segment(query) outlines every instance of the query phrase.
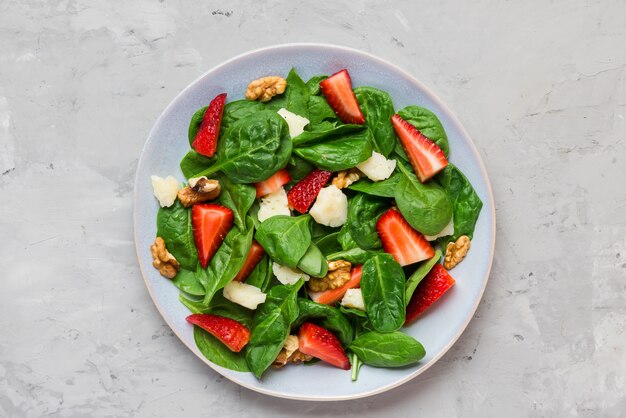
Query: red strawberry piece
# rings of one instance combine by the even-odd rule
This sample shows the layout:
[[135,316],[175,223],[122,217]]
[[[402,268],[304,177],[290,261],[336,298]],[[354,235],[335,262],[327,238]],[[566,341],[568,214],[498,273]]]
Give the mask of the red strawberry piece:
[[331,289],[321,292],[309,292],[309,295],[313,301],[322,304],[331,305],[342,299],[348,289],[356,288],[360,286],[360,284],[362,273],[362,265],[358,265],[351,270],[350,280],[340,287],[335,289]]
[[226,100],[226,93],[222,93],[217,96],[211,101],[206,110],[200,127],[192,143],[194,150],[200,154],[211,158],[215,153],[219,135],[223,112]]
[[255,183],[256,191],[256,197],[258,198],[269,194],[277,191],[281,187],[291,181],[291,177],[289,173],[285,169],[281,169],[275,173],[267,179],[261,182]]
[[347,70],[343,69],[324,80],[320,82],[321,89],[329,104],[343,123],[361,124],[365,124],[365,119],[359,105],[355,95],[352,89],[352,84],[350,76]]
[[317,358],[328,363],[345,370],[349,370],[351,366],[348,358],[345,353],[339,340],[334,334],[324,328],[308,322],[306,322],[301,325],[299,332],[299,351]]
[[428,259],[432,258],[435,252],[430,244],[421,233],[412,228],[408,222],[403,217],[397,209],[390,209],[381,216],[378,221],[376,227],[384,249],[387,253],[391,254],[400,265],[404,266]]
[[192,207],[192,223],[194,239],[198,252],[198,258],[203,268],[205,268],[219,247],[232,226],[233,222],[233,214],[231,210],[223,206],[215,204],[197,204]]
[[407,306],[405,326],[413,321],[423,312],[437,300],[449,289],[454,285],[455,281],[441,264],[436,264],[424,279],[420,282]]
[[448,161],[443,152],[437,144],[426,137],[419,130],[396,114],[392,115],[392,123],[396,132],[400,139],[401,144],[409,159],[412,166],[420,181],[424,183],[448,165]]
[[299,212],[302,213],[306,213],[315,200],[320,191],[330,178],[333,172],[317,169],[315,169],[294,186],[288,193],[288,199],[289,205]]
[[205,330],[215,337],[228,347],[232,352],[240,352],[249,341],[251,333],[247,327],[238,321],[226,317],[209,314],[191,314],[186,319],[188,322]]
[[265,252],[262,246],[257,242],[253,240],[251,248],[248,254],[243,266],[237,275],[234,279],[236,281],[243,281],[250,275],[252,271],[261,260],[264,256]]

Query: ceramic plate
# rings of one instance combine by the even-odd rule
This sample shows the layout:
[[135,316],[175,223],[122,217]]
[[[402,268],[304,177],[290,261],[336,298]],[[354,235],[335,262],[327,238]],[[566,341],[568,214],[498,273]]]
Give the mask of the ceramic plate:
[[[176,97],[159,117],[151,132],[140,157],[135,184],[134,220],[136,249],[140,266],[148,291],[163,318],[186,346],[216,372],[247,388],[273,396],[306,400],[342,400],[370,396],[393,388],[414,378],[434,364],[457,340],[473,316],[487,283],[493,257],[495,237],[495,211],[488,177],[479,155],[468,134],[448,108],[428,89],[411,75],[384,60],[357,50],[332,45],[314,44],[287,44],[256,50],[236,57],[212,69],[193,82]],[[346,67],[349,71],[354,86],[373,86],[389,92],[397,109],[413,104],[425,107],[437,114],[447,133],[451,149],[450,160],[460,168],[471,182],[484,204],[477,223],[471,250],[465,260],[452,271],[457,284],[418,321],[404,330],[422,343],[427,353],[423,360],[411,367],[395,369],[363,367],[356,382],[351,382],[350,373],[321,363],[311,367],[299,366],[286,367],[280,370],[270,369],[260,381],[250,373],[235,372],[218,366],[206,360],[195,345],[192,326],[184,319],[190,313],[178,300],[178,289],[154,269],[149,248],[155,238],[158,204],[152,193],[150,178],[151,174],[176,176],[181,182],[186,181],[179,168],[179,162],[189,149],[187,130],[192,114],[220,92],[227,92],[229,101],[242,99],[249,81],[265,75],[286,75],[293,66],[305,80],[316,74],[331,74]]]

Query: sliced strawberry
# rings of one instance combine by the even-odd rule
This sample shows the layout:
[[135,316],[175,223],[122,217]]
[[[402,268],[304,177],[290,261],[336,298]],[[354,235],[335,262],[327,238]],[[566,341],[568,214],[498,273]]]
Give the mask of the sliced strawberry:
[[344,351],[340,342],[334,334],[324,328],[308,322],[301,324],[299,332],[299,351],[320,359],[328,363],[345,370],[350,370],[350,362]]
[[249,341],[251,333],[247,327],[238,321],[226,317],[209,314],[192,314],[185,319],[190,323],[196,325],[210,333],[228,347],[232,352],[240,352]]
[[435,252],[430,244],[421,233],[412,228],[409,224],[403,217],[398,210],[392,208],[383,214],[379,219],[376,226],[378,234],[380,238],[385,251],[393,256],[400,265],[404,266],[428,259],[433,257]]
[[257,242],[253,239],[251,248],[248,254],[243,266],[237,275],[234,279],[236,281],[241,281],[245,280],[256,266],[261,260],[264,256],[265,252],[262,246]]
[[256,197],[258,198],[269,194],[277,191],[281,187],[291,181],[291,177],[289,173],[285,169],[281,169],[275,173],[267,179],[261,182],[255,183],[256,191]]
[[426,137],[412,125],[403,119],[397,114],[392,115],[392,123],[399,138],[402,146],[408,157],[420,181],[424,183],[448,165],[448,161],[443,152],[437,144]]
[[309,295],[313,301],[322,304],[331,305],[342,299],[348,289],[356,288],[360,286],[362,270],[362,265],[358,265],[351,270],[350,280],[340,287],[336,289],[332,289],[321,292],[311,292]]
[[198,258],[203,268],[205,268],[219,247],[232,226],[233,222],[233,214],[231,210],[223,206],[215,204],[197,204],[192,207],[192,222],[194,239],[198,252]]
[[423,312],[437,300],[449,289],[454,285],[455,281],[441,264],[436,264],[421,282],[420,282],[407,306],[405,326],[413,321]]
[[306,213],[315,200],[320,191],[330,178],[333,172],[323,170],[315,169],[294,186],[288,193],[288,199],[289,205],[299,212],[302,213]]
[[226,100],[227,93],[222,93],[215,97],[210,103],[206,110],[200,127],[192,143],[194,150],[200,154],[211,158],[215,153],[219,135],[223,112]]
[[352,84],[350,76],[347,70],[343,69],[324,80],[320,82],[321,89],[329,104],[343,123],[361,124],[365,124],[365,119],[359,105],[355,95],[352,89]]

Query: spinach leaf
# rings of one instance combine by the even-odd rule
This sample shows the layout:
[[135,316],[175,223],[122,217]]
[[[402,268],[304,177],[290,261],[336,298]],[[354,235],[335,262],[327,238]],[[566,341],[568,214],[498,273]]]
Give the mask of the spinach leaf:
[[306,85],[293,67],[286,78],[287,86],[283,95],[274,97],[271,101],[267,103],[267,108],[277,111],[281,108],[285,108],[291,112],[304,117],[308,119],[308,102],[310,94]]
[[[306,146],[294,148],[294,153],[308,161],[319,168],[331,171],[339,171],[351,168],[371,157],[372,153],[372,146],[369,139],[370,133],[366,130],[362,130],[354,133],[326,139],[322,142]],[[296,139],[305,134],[303,133]]]
[[236,353],[232,351],[225,345],[206,331],[199,327],[195,326],[194,329],[194,338],[197,346],[201,353],[211,362],[225,368],[241,372],[248,372],[249,370],[246,359],[242,353]]
[[194,240],[190,213],[190,209],[185,208],[177,199],[171,207],[160,207],[157,216],[157,236],[162,237],[168,250],[178,261],[183,269],[195,271],[198,259],[197,252]]
[[339,243],[341,247],[344,251],[350,250],[358,247],[358,246],[352,237],[348,228],[344,223],[337,237]]
[[243,266],[251,247],[254,230],[251,218],[248,218],[247,224],[247,231],[234,227],[230,231],[226,236],[224,240],[204,271],[205,275],[200,275],[199,278],[205,289],[205,297],[203,303],[207,306],[217,291],[221,289],[234,278]]
[[264,255],[260,262],[257,264],[248,277],[245,282],[248,284],[259,288],[261,291],[266,292],[268,288],[272,278],[271,259],[266,255]]
[[405,277],[401,266],[388,254],[376,254],[363,264],[361,280],[361,288],[368,318],[371,322],[374,329],[380,332],[390,332],[398,329],[405,323]]
[[291,328],[296,328],[311,319],[319,319],[318,323],[321,327],[325,328],[334,333],[341,342],[344,347],[349,345],[354,337],[354,331],[348,319],[343,315],[339,309],[327,305],[319,304],[313,301],[302,298],[298,298],[299,316]]
[[299,135],[292,139],[295,147],[302,147],[343,138],[349,135],[365,131],[363,125],[351,124],[347,124],[330,128],[325,130],[305,131]]
[[439,241],[444,250],[448,243],[457,240],[461,235],[466,235],[471,239],[473,236],[475,225],[482,207],[482,202],[476,193],[469,181],[457,167],[450,163],[436,178],[437,180],[447,192],[452,202],[454,217],[454,235],[449,237],[442,237]]
[[291,181],[289,182],[287,186],[292,186],[301,180],[312,171],[316,168],[307,161],[297,156],[292,154],[289,163],[286,168],[291,177]]
[[422,280],[430,271],[434,266],[436,264],[440,261],[442,254],[441,250],[436,250],[435,255],[431,258],[422,262],[419,266],[411,275],[407,281],[405,287],[405,300],[406,304],[408,304],[416,288]]
[[306,82],[306,86],[308,90],[310,95],[321,95],[321,88],[319,84],[322,81],[329,77],[326,75],[317,75],[312,77]]
[[208,106],[204,106],[196,111],[192,116],[188,129],[188,138],[190,146],[193,142],[200,128],[205,113]]
[[347,221],[345,226],[351,237],[359,247],[366,250],[371,249],[376,249],[382,247],[376,228],[376,224],[379,218],[385,210],[389,207],[389,203],[382,199],[364,194],[358,194],[349,201],[348,214]]
[[312,242],[311,242],[303,257],[299,261],[296,268],[313,277],[325,277],[328,271],[328,265],[325,257],[317,246]]
[[297,318],[299,313],[297,298],[297,294],[304,281],[300,280],[294,285],[276,285],[268,292],[266,301],[257,308],[253,321],[254,325],[250,339],[246,349],[245,358],[250,369],[258,379],[277,357],[289,333],[291,325]]
[[399,162],[398,166],[403,175],[400,179],[396,188],[395,198],[398,208],[404,217],[411,226],[420,232],[426,235],[435,235],[445,228],[452,218],[453,212],[452,204],[445,190],[435,182],[421,183],[415,175],[407,168]]
[[204,288],[196,276],[195,271],[185,269],[181,269],[172,281],[173,284],[182,291],[190,295],[199,296],[204,296],[205,291]]
[[343,250],[341,246],[337,239],[339,232],[335,232],[319,237],[313,241],[318,247],[324,256],[336,252]]
[[409,336],[401,332],[397,331],[387,333],[383,333],[372,331],[363,334],[357,337],[350,345],[350,350],[354,352],[363,363],[376,367],[403,367],[417,362],[425,356],[425,350],[421,343]]
[[187,179],[192,178],[195,174],[207,169],[215,163],[216,157],[209,158],[200,154],[193,150],[190,150],[181,161],[180,166],[182,172]]
[[253,311],[230,301],[223,296],[222,292],[217,292],[207,307],[200,301],[189,299],[180,294],[179,299],[192,313],[209,313],[230,318],[240,322],[249,327],[251,327],[253,318]]
[[224,135],[226,132],[235,122],[253,115],[265,109],[265,104],[261,102],[248,100],[238,100],[226,104],[223,112],[220,131],[220,135]]
[[353,315],[362,318],[367,318],[366,312],[359,309],[353,308],[348,308],[342,305],[340,305],[339,310],[345,315]]
[[329,121],[334,123],[338,123],[339,119],[324,97],[318,96],[310,96],[308,103],[308,118],[310,122],[309,130],[315,130],[316,126],[325,121]]
[[235,122],[220,139],[217,146],[217,160],[215,164],[194,176],[209,175],[221,171],[234,183],[253,183],[265,180],[277,171],[286,165],[291,154],[292,144],[287,125],[283,118],[273,111],[261,111]]
[[358,87],[353,90],[365,118],[366,124],[370,129],[372,136],[374,149],[378,152],[386,157],[392,152],[397,141],[395,131],[391,123],[391,119],[394,113],[393,101],[387,92],[371,87]]
[[449,154],[449,146],[447,136],[443,127],[440,121],[435,114],[428,109],[416,106],[408,106],[397,112],[401,117],[415,127],[425,136],[437,144],[442,150],[447,157]]
[[341,228],[335,227],[331,227],[317,223],[318,222],[312,222],[311,225],[311,235],[314,240],[320,237],[322,237],[334,232],[339,232],[337,231]]
[[306,215],[294,217],[283,215],[279,215],[269,218],[261,223],[256,233],[255,238],[271,258],[283,265],[295,268],[308,249],[311,242],[311,235],[309,224],[311,219],[310,215]]
[[387,179],[377,182],[373,182],[368,179],[362,179],[351,185],[348,189],[375,196],[389,198],[393,198],[395,195],[395,189],[401,177],[401,173],[395,173]]
[[255,187],[249,185],[232,183],[226,175],[217,175],[221,186],[221,192],[219,198],[219,202],[224,206],[232,210],[234,217],[234,224],[241,230],[246,230],[246,216],[256,198],[256,191]]
[[350,262],[354,265],[363,264],[369,259],[374,256],[378,254],[385,254],[381,251],[372,251],[364,250],[358,247],[354,248],[329,254],[327,256],[328,261],[345,260]]

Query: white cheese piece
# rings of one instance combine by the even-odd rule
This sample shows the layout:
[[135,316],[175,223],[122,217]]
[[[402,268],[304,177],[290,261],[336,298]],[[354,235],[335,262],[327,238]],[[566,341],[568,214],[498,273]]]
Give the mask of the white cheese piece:
[[286,340],[283,346],[286,352],[285,354],[287,359],[288,358],[299,348],[299,339],[297,335],[289,335]]
[[261,222],[273,216],[282,215],[290,216],[291,214],[288,204],[287,194],[282,186],[280,189],[273,193],[267,195],[261,199],[258,215],[259,222]]
[[346,195],[334,185],[331,185],[320,190],[315,202],[309,212],[315,221],[320,224],[332,227],[337,227],[342,225],[347,221],[348,203]]
[[310,122],[308,119],[301,116],[293,113],[284,108],[280,108],[277,112],[287,123],[289,128],[290,136],[293,138],[299,135],[304,131],[304,127]]
[[454,233],[454,221],[453,217],[445,228],[441,231],[435,235],[432,236],[426,235],[423,236],[429,241],[433,241],[441,237],[453,235]]
[[395,169],[396,165],[396,160],[391,159],[389,160],[382,155],[374,151],[371,157],[363,162],[357,165],[357,168],[367,176],[371,180],[375,182],[389,178]]
[[361,289],[360,288],[356,289],[348,289],[345,294],[341,301],[341,305],[348,308],[353,308],[365,311],[365,307],[364,302],[362,295]]
[[171,207],[177,198],[177,194],[180,188],[179,183],[175,178],[171,176],[167,176],[165,179],[155,175],[151,175],[151,181],[154,195],[157,199],[161,207]]
[[273,273],[282,284],[288,285],[296,283],[301,278],[307,281],[310,279],[310,276],[299,270],[284,266],[277,263],[273,262],[272,269]]
[[264,303],[266,299],[266,294],[264,293],[257,287],[236,281],[232,281],[223,288],[223,295],[226,299],[252,310],[255,310],[259,304]]

